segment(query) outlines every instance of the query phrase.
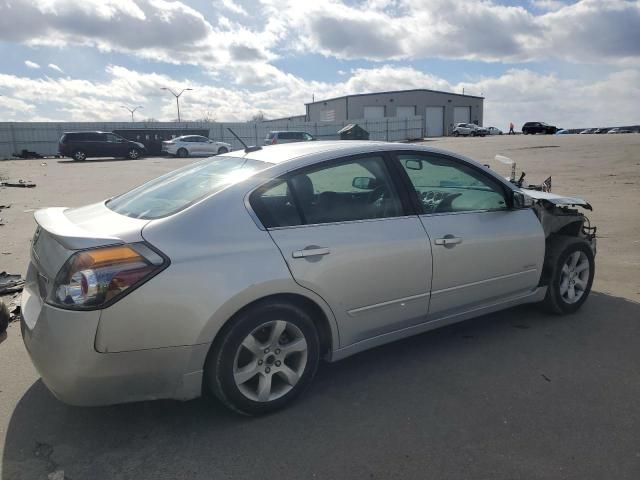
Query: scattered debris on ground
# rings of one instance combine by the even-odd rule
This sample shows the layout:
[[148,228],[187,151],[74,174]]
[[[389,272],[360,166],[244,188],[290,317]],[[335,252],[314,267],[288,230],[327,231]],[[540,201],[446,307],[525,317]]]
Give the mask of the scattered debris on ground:
[[36,187],[36,184],[29,181],[25,181],[21,179],[16,183],[17,182],[0,182],[0,187],[7,187],[26,188],[32,188]]
[[28,149],[23,149],[18,153],[13,153],[13,156],[18,158],[25,159],[39,159],[44,158],[44,156],[36,152],[27,150]]
[[0,295],[18,292],[22,291],[24,285],[24,281],[19,274],[9,274],[4,271],[0,273]]

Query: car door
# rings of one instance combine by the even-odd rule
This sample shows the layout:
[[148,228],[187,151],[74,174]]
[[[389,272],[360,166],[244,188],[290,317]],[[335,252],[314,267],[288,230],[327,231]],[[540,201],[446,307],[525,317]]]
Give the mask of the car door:
[[345,346],[379,335],[426,321],[431,278],[431,252],[424,229],[418,217],[407,213],[408,203],[401,201],[399,189],[389,172],[383,154],[370,154],[362,156],[350,157],[297,171],[255,192],[252,196],[252,206],[267,227],[297,283],[321,296],[331,306],[339,325],[341,346]]
[[193,146],[194,144],[194,151],[196,151],[198,155],[202,156],[206,156],[213,155],[215,152],[216,154],[213,143],[208,138],[201,136],[195,136]]
[[399,153],[396,157],[416,193],[417,207],[421,209],[420,218],[430,239],[433,262],[433,273],[429,319],[434,320],[459,314],[526,295],[537,287],[542,269],[545,246],[544,232],[532,209],[515,209],[510,207],[509,189],[479,166],[446,155],[427,153]]
[[103,146],[104,154],[106,156],[119,157],[123,157],[127,155],[129,145],[124,138],[120,137],[117,135],[108,132],[105,136],[105,142]]

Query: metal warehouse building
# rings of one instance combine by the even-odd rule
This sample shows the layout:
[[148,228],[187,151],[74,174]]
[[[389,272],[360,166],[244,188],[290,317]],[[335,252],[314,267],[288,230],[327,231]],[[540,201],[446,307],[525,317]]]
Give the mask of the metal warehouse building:
[[334,122],[361,119],[404,118],[418,116],[423,117],[423,136],[434,137],[449,135],[456,123],[474,123],[482,126],[483,118],[483,105],[484,97],[423,89],[393,91],[351,95],[313,102],[306,104],[306,121],[311,122]]

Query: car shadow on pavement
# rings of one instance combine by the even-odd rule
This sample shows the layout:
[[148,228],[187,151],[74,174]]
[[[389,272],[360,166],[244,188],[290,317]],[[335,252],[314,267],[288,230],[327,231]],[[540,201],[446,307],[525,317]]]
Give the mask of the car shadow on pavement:
[[146,158],[150,158],[142,156],[136,159],[122,158],[89,158],[83,161],[79,161],[72,159],[65,159],[56,161],[59,164],[88,164],[95,163],[118,162],[132,162],[145,159]]
[[28,389],[10,416],[2,462],[2,480],[46,478],[49,473],[63,470],[68,479],[258,478],[640,478],[640,347],[640,303],[594,292],[579,313],[565,317],[549,316],[528,305],[457,324],[365,352],[334,364],[322,365],[310,390],[290,408],[265,417],[249,418],[232,414],[212,400],[200,399],[188,402],[160,401],[96,408],[69,407],[56,400],[39,380]]

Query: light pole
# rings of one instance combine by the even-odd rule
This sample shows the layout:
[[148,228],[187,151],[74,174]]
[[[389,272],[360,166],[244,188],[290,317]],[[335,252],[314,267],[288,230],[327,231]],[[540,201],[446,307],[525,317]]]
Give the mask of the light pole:
[[123,108],[127,110],[131,113],[131,121],[134,122],[134,112],[138,110],[144,108],[141,106],[136,106],[136,107],[132,109],[124,105],[120,107]]
[[171,94],[175,96],[176,100],[177,109],[178,117],[178,122],[180,122],[180,116],[179,101],[179,97],[186,91],[190,91],[194,89],[190,88],[185,88],[178,94],[177,94],[172,90],[169,88],[165,87],[161,87],[162,90],[166,90],[170,92]]

